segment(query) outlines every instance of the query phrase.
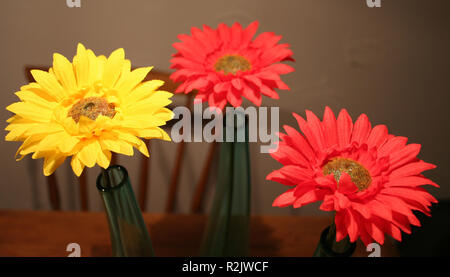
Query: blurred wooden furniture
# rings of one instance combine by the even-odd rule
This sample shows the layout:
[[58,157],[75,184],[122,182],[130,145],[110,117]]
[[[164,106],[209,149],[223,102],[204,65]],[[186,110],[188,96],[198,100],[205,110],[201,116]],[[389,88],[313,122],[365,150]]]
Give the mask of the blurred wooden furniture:
[[[170,214],[175,210],[176,196],[177,196],[179,179],[182,168],[182,163],[185,150],[185,142],[179,142],[177,148],[177,152],[170,179],[169,188],[165,211]],[[201,211],[202,205],[213,157],[214,157],[216,143],[212,142],[207,156],[191,202],[191,212],[198,213]],[[140,165],[140,178],[138,186],[137,199],[142,210],[146,209],[149,184],[150,163],[148,158],[142,155]],[[61,210],[61,204],[58,187],[58,183],[55,174],[53,174],[47,177],[47,181],[50,203],[53,210]],[[159,89],[173,92],[176,90],[177,86],[170,78],[169,73],[152,70],[144,80],[151,80],[156,79],[164,81],[164,85]],[[80,206],[82,211],[88,211],[87,167],[78,179],[80,194]],[[25,66],[25,74],[29,82],[35,82],[31,73],[31,69],[48,70],[49,66]],[[193,98],[191,93],[186,98],[185,106],[191,108]],[[111,160],[111,164],[117,164],[117,154],[113,153]],[[151,144],[150,140],[146,141],[147,147]],[[166,127],[171,126],[170,121]]]
[[[69,256],[66,247],[69,243],[78,243],[81,248],[81,256],[111,256],[111,252],[107,221],[104,213],[80,212],[30,211],[0,211],[0,256]],[[331,217],[309,216],[253,216],[251,220],[251,256],[312,256],[322,231],[331,221]],[[203,215],[157,214],[144,213],[144,219],[147,224],[157,256],[198,256],[202,235],[207,218]],[[397,252],[392,241],[387,239],[381,250],[381,257],[397,256]],[[359,241],[354,256],[367,257],[370,253],[366,252],[365,248]]]

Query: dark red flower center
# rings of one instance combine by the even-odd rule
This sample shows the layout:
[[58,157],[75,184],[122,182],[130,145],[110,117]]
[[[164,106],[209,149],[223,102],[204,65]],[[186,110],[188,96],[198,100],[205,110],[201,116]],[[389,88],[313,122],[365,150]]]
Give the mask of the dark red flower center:
[[353,183],[357,186],[359,191],[362,191],[366,189],[370,186],[372,180],[369,172],[364,166],[357,162],[353,160],[346,158],[334,158],[322,167],[324,176],[325,175],[333,174],[336,181],[339,182],[342,172],[346,173],[350,176]]
[[93,120],[94,120],[100,115],[106,116],[112,118],[113,118],[116,112],[114,104],[107,102],[104,98],[98,97],[88,97],[77,102],[71,109],[68,114],[68,116],[73,118],[77,123],[81,116],[85,116]]
[[238,55],[224,55],[215,62],[214,69],[218,72],[219,72],[223,71],[225,75],[231,73],[235,75],[238,71],[246,71],[251,69],[251,64],[247,59],[242,56]]

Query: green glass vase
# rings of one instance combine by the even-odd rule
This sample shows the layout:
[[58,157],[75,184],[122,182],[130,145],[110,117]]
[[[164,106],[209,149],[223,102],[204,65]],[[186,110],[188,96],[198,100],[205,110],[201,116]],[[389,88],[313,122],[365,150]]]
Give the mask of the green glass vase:
[[112,247],[113,255],[117,257],[150,257],[154,256],[151,239],[143,219],[142,214],[135,197],[126,169],[118,165],[114,165],[101,172],[97,179],[97,187],[102,198],[107,216],[109,226],[111,243]]
[[[243,122],[239,123],[235,121],[234,127],[228,127],[225,119],[223,131],[224,142],[220,143],[220,154],[218,170],[218,177],[212,207],[206,227],[201,248],[201,256],[216,257],[235,256],[240,256],[244,257],[249,255],[249,235],[250,213],[250,195],[251,191],[250,174],[250,166],[248,136],[248,117],[242,116]],[[226,142],[227,132],[233,130],[234,142]],[[238,137],[243,134],[245,140],[239,142]]]
[[313,255],[315,257],[351,257],[356,249],[356,243],[351,243],[348,236],[338,242],[336,240],[336,228],[334,222],[332,225],[323,230],[321,235],[320,240],[315,251]]

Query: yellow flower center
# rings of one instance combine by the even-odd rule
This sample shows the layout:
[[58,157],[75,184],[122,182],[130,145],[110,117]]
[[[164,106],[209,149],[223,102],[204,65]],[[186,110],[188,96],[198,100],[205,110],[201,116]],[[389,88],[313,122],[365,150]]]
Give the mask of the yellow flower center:
[[94,120],[100,115],[106,116],[112,118],[113,118],[116,112],[114,104],[107,102],[104,98],[98,97],[89,97],[79,101],[75,104],[72,107],[68,114],[68,116],[73,118],[75,122],[79,122],[80,116],[85,116],[93,120]]
[[366,189],[370,186],[372,180],[369,171],[363,166],[359,163],[353,160],[345,158],[334,158],[325,165],[322,170],[324,175],[333,174],[336,181],[339,182],[342,172],[346,173],[350,176],[353,183],[357,186],[359,191],[362,191]]
[[214,69],[218,72],[219,72],[223,71],[225,75],[231,73],[235,75],[238,71],[246,71],[251,69],[251,65],[249,61],[245,58],[239,55],[224,55],[215,62]]

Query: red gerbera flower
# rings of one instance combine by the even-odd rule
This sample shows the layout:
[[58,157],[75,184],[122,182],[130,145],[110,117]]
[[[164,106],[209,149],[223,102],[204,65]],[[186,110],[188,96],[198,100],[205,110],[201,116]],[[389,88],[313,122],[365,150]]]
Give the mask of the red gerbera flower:
[[270,32],[263,32],[253,40],[252,39],[258,27],[258,22],[254,21],[245,29],[237,22],[231,27],[221,23],[216,30],[204,25],[203,30],[193,27],[191,31],[191,36],[184,34],[177,36],[182,41],[172,44],[178,51],[171,60],[171,68],[177,69],[170,77],[176,82],[183,82],[175,92],[190,93],[193,89],[198,90],[197,99],[209,102],[209,106],[221,109],[229,102],[235,107],[241,106],[243,96],[252,101],[255,105],[260,106],[262,100],[261,94],[277,99],[280,98],[274,89],[290,89],[280,78],[280,75],[289,73],[295,70],[290,66],[279,62],[292,59],[292,52],[287,44],[277,44],[282,37]]
[[420,226],[420,223],[411,210],[417,210],[429,215],[431,203],[437,203],[436,199],[420,186],[427,185],[439,186],[420,174],[425,171],[436,167],[417,158],[421,145],[417,144],[407,144],[407,138],[389,134],[386,125],[378,125],[372,128],[369,120],[364,113],[354,123],[344,108],[336,119],[330,108],[326,107],[322,122],[310,111],[306,111],[306,120],[294,113],[303,134],[288,126],[283,126],[287,134],[280,133],[279,148],[275,153],[271,153],[272,157],[284,165],[281,169],[273,171],[266,178],[293,187],[275,199],[273,206],[292,206],[296,208],[318,201],[323,201],[319,209],[326,211],[335,211],[336,240],[339,241],[349,235],[350,241],[354,242],[359,236],[366,245],[372,242],[384,243],[384,234],[388,234],[401,242],[401,231],[411,233],[410,225]]

